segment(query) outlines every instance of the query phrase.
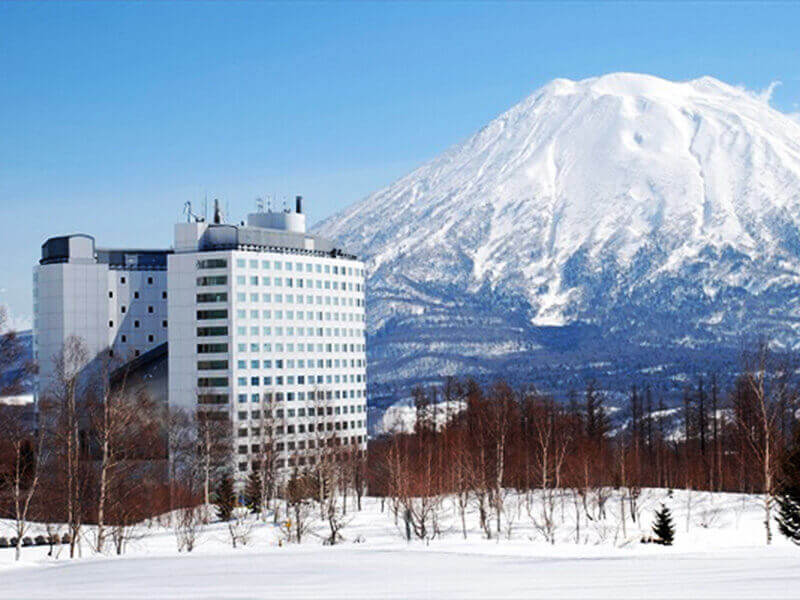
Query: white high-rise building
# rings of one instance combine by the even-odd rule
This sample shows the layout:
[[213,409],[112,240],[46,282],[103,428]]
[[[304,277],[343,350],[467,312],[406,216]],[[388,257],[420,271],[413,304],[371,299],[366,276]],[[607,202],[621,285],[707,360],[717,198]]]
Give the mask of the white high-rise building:
[[264,407],[269,406],[279,470],[308,464],[322,432],[327,442],[346,450],[365,450],[367,441],[364,265],[329,241],[306,231],[300,196],[294,212],[255,212],[239,225],[222,223],[218,210],[210,223],[197,217],[176,225],[173,250],[95,250],[93,237],[81,234],[50,239],[43,245],[41,262],[35,269],[34,313],[35,351],[41,368],[36,394],[44,393],[56,357],[69,335],[81,336],[91,357],[107,351],[118,365],[129,360],[153,362],[168,357],[166,394],[170,407],[219,417],[233,429],[235,469],[241,478],[255,466],[259,444],[263,443]]
[[167,342],[168,319],[167,310],[167,250],[107,249],[96,248],[94,238],[84,233],[48,239],[42,246],[42,257],[34,271],[34,357],[38,365],[36,396],[45,393],[50,385],[55,363],[69,337],[76,336],[81,339],[90,359],[106,351],[114,359],[106,364],[121,364]]
[[360,261],[338,249],[329,241],[306,232],[300,197],[295,212],[261,212],[248,215],[247,224],[192,222],[175,225],[175,252],[168,257],[169,371],[169,402],[176,407],[229,413],[233,428],[237,472],[245,473],[252,469],[259,442],[265,404],[273,412],[278,468],[291,468],[313,444],[323,426],[339,446],[364,450],[367,442],[364,267]]

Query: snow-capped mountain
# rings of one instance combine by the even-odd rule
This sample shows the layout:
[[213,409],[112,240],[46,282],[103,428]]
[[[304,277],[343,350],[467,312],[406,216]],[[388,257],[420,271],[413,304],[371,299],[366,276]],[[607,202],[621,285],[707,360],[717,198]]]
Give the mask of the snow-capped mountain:
[[580,81],[554,80],[467,139],[393,184],[318,225],[318,233],[336,239],[367,261],[370,374],[373,382],[398,382],[447,374],[534,374],[542,385],[564,385],[566,372],[632,370],[640,373],[678,376],[686,361],[727,361],[746,337],[768,333],[790,348],[800,346],[800,122],[770,107],[763,97],[708,77],[677,83],[646,75],[618,73]]

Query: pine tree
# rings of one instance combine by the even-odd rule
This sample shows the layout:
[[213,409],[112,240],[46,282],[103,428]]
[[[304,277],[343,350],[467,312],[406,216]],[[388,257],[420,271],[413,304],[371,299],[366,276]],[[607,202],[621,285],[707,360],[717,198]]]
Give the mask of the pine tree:
[[674,538],[675,531],[670,510],[666,506],[662,504],[661,509],[656,511],[655,520],[653,527],[653,533],[657,536],[653,542],[664,545],[672,545]]
[[235,496],[232,479],[229,475],[225,475],[221,480],[215,494],[215,498],[217,509],[217,517],[222,521],[228,521],[231,519],[235,505]]
[[263,498],[262,497],[262,482],[260,474],[257,470],[251,471],[251,473],[246,484],[244,495],[244,500],[247,507],[254,513],[260,513]]
[[779,507],[778,523],[780,532],[794,543],[800,545],[800,426],[798,426],[792,446],[789,450],[782,466],[782,478],[776,499]]

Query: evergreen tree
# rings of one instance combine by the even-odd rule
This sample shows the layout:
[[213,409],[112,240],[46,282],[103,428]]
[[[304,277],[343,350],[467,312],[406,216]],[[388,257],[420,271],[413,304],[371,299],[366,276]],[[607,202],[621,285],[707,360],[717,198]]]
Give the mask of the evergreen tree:
[[226,474],[220,481],[215,493],[215,500],[217,508],[217,517],[222,521],[229,521],[232,516],[236,501],[232,480],[230,476]]
[[666,545],[672,545],[674,538],[675,531],[670,510],[666,506],[662,504],[661,509],[656,511],[655,520],[653,527],[653,531],[656,536],[655,543]]
[[263,499],[262,496],[262,482],[260,474],[257,470],[251,471],[251,473],[246,484],[244,495],[244,500],[247,507],[254,513],[260,513]]
[[800,425],[798,425],[792,446],[787,454],[782,467],[782,477],[776,500],[779,506],[778,524],[780,532],[796,544],[800,545]]

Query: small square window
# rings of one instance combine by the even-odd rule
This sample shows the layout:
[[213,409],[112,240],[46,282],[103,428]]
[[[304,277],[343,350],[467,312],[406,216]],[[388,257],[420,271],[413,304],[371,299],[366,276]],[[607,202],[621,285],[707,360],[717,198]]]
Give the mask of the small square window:
[[164,291],[162,293],[162,299],[166,299],[167,297],[167,293],[168,292]]
[[124,343],[128,340],[127,339],[126,335],[122,335],[121,338],[121,342]]
[[134,293],[134,298],[137,299],[139,298],[139,293],[140,292],[136,291]]
[[134,322],[134,326],[135,328],[139,328],[140,326],[140,321],[136,320]]
[[122,305],[120,309],[121,313],[126,313],[126,306]]
[[152,335],[148,335],[148,342],[152,343],[154,340],[154,336]]
[[113,291],[109,291],[108,294],[109,298],[113,298]]
[[147,280],[148,285],[152,285],[153,283],[153,279],[152,277],[148,277]]
[[124,276],[120,278],[120,282],[121,284],[125,284],[126,283],[126,279]]
[[112,327],[113,329],[114,324],[113,320],[110,320],[109,323],[109,327]]
[[162,327],[165,328],[167,327],[167,322],[168,324],[167,320],[163,320],[162,323]]
[[135,350],[134,352],[134,356],[137,357],[140,355],[140,351],[139,350]]
[[154,307],[152,306],[148,306],[148,313],[153,313],[154,311]]

